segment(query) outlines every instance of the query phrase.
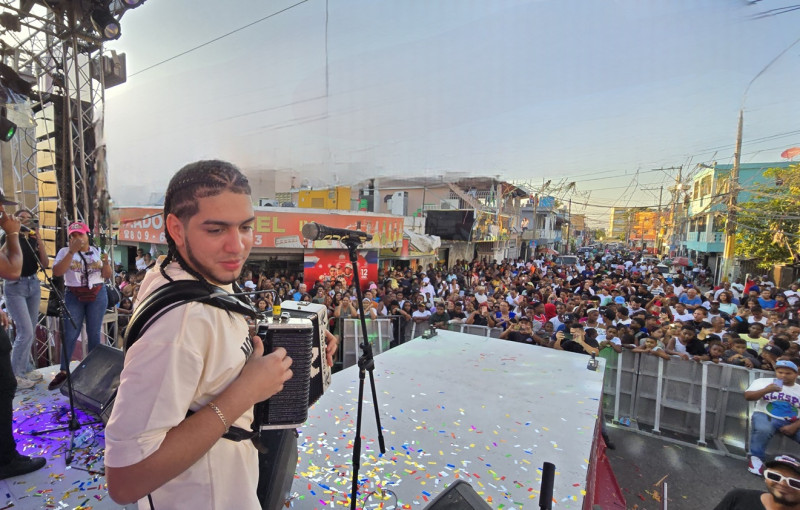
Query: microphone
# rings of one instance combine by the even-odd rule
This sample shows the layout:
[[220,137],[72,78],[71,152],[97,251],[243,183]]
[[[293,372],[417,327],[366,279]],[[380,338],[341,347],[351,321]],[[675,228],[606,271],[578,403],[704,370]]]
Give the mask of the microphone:
[[302,228],[302,236],[310,241],[321,240],[357,241],[363,243],[372,240],[373,236],[362,231],[352,230],[330,227],[314,222],[308,222]]

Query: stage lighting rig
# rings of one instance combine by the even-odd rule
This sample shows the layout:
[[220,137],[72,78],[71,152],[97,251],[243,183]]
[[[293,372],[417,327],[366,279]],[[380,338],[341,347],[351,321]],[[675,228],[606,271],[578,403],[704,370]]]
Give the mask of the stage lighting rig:
[[121,35],[121,30],[119,21],[113,16],[107,7],[98,7],[91,11],[90,17],[92,24],[100,36],[105,40],[113,40],[118,39]]
[[9,142],[13,137],[17,129],[17,125],[7,119],[7,110],[5,106],[0,109],[0,141],[5,142]]
[[126,9],[133,9],[138,7],[143,4],[145,0],[120,0],[123,5]]

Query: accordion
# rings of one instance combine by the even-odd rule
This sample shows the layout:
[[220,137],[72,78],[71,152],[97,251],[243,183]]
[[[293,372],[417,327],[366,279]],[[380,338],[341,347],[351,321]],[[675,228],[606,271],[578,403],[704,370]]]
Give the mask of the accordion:
[[[276,347],[283,347],[292,359],[292,378],[285,382],[283,390],[255,406],[255,425],[257,429],[263,430],[293,428],[299,427],[308,418],[308,409],[322,394],[327,387],[317,389],[312,387],[312,366],[315,348],[324,350],[324,346],[314,345],[317,340],[311,319],[290,318],[288,313],[283,313],[280,318],[270,318],[258,323],[257,334],[264,342],[265,354],[272,352]],[[322,358],[324,363],[324,356],[317,356]]]
[[326,362],[326,338],[325,334],[328,323],[328,311],[325,305],[301,301],[285,301],[281,303],[281,313],[288,313],[289,317],[307,319],[311,320],[314,330],[314,338],[312,349],[311,381],[309,406],[313,404],[330,386],[332,373],[331,368]]

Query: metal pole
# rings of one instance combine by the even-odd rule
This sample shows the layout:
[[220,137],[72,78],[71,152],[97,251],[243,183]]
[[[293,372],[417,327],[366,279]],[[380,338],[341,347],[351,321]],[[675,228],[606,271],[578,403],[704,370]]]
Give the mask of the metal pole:
[[740,109],[738,121],[736,147],[734,157],[734,161],[729,180],[728,212],[727,217],[725,245],[724,248],[722,269],[720,277],[722,281],[729,281],[733,279],[732,271],[735,247],[736,223],[736,219],[737,215],[736,210],[739,187],[739,174],[743,128],[743,110]]
[[533,241],[534,248],[531,259],[536,259],[536,250],[538,243],[538,220],[537,216],[538,204],[539,198],[537,193],[534,194],[533,211]]
[[75,85],[74,89],[76,101],[77,115],[76,117],[77,123],[76,127],[78,132],[79,156],[77,168],[73,163],[73,171],[78,170],[81,174],[83,202],[83,216],[81,220],[91,227],[90,219],[92,204],[89,200],[89,181],[86,168],[86,148],[84,138],[84,128],[83,107],[81,93],[81,81],[80,66],[77,43],[77,37],[72,36],[72,56],[74,61]]
[[571,197],[569,200],[568,211],[567,234],[565,253],[571,253],[570,248],[571,221]]
[[661,252],[660,246],[661,244],[661,220],[662,212],[663,184],[660,188],[658,211],[656,221],[656,228],[654,241],[655,255],[659,256]]

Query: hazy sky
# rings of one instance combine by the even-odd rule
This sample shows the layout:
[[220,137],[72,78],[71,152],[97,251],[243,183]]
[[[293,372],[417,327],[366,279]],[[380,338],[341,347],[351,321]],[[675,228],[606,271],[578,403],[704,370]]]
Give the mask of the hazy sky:
[[[747,85],[768,63],[798,38],[800,11],[756,19],[754,15],[795,4],[797,0],[675,0],[651,1],[541,0],[537,1],[337,0],[278,1],[268,0],[149,0],[122,19],[122,38],[106,47],[127,53],[128,83],[107,90],[106,129],[112,198],[120,205],[143,203],[152,192],[163,192],[169,178],[183,163],[202,158],[225,158],[247,169],[300,169],[324,182],[348,184],[367,177],[428,175],[449,171],[532,181],[577,182],[575,193],[555,192],[591,207],[573,206],[573,212],[585,211],[596,222],[606,216],[610,205],[656,205],[659,191],[640,191],[672,183],[677,172],[653,170],[684,165],[684,175],[701,162],[731,163],[738,111]],[[753,83],[744,101],[745,119],[743,162],[779,161],[782,150],[800,144],[800,47],[799,43]],[[209,41],[275,13],[279,13],[214,42]],[[205,43],[210,44],[154,67],[149,67]]]

